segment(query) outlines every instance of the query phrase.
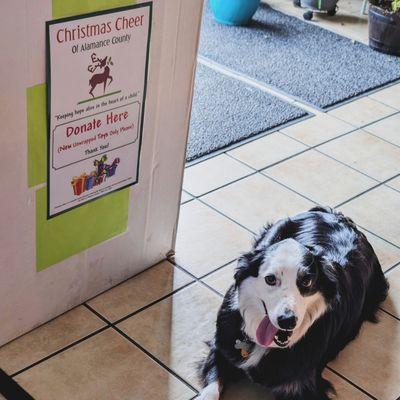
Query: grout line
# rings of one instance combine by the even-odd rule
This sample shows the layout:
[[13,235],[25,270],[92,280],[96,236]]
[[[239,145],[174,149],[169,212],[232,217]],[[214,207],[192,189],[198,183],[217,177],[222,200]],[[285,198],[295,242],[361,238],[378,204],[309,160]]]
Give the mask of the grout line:
[[[365,176],[370,179],[374,180],[376,182],[381,182],[381,181],[356,168],[351,165],[344,162],[326,153],[318,148],[319,147],[324,145],[328,143],[344,137],[353,133],[359,130],[361,130],[367,134],[370,132],[364,131],[360,128],[355,129],[340,135],[334,138],[332,138],[326,141],[313,146],[310,146],[306,143],[283,132],[279,132],[287,137],[292,139],[303,145],[307,146],[310,150],[314,150],[319,153],[345,166]],[[388,181],[394,179],[396,175],[387,180]]]
[[[369,175],[366,173],[356,168],[351,165],[344,162],[328,154],[317,148],[313,149],[323,155],[355,171],[374,181],[382,184],[386,184],[386,183],[400,175],[400,173],[398,173],[382,181]],[[400,192],[400,191],[389,186],[387,186],[398,192]],[[368,134],[367,132],[364,133]]]
[[380,239],[393,246],[400,250],[400,246],[392,242],[376,233],[365,227],[361,225],[357,224],[358,227],[366,231],[371,234],[372,234]]
[[34,328],[16,337],[10,341],[1,345],[0,348],[1,349],[5,346],[23,337],[24,336],[29,334],[35,330],[49,323],[66,314],[76,309],[82,305],[83,304],[78,304],[70,309],[56,316],[45,322],[40,324]]
[[400,80],[398,80],[394,82],[391,82],[391,85],[388,86],[383,88],[378,89],[377,91],[368,95],[368,97],[372,100],[381,104],[387,107],[389,107],[398,111],[400,109],[389,104],[377,99],[372,96],[372,94],[379,93],[377,92],[382,91],[396,85],[400,83]]
[[[187,270],[175,261],[176,260],[170,259],[170,262],[174,264],[174,266],[186,273],[190,275],[195,281],[195,282],[200,284],[204,286],[216,294],[220,297],[224,297],[224,296],[205,282],[201,280],[205,277],[204,276],[201,278],[196,277],[196,276]],[[224,267],[230,263],[228,263],[216,269],[218,270]],[[210,274],[216,271],[217,270],[213,270]]]
[[[364,230],[378,238],[384,241],[390,245],[395,247],[400,250],[400,246],[394,243],[365,227],[361,225],[357,224],[358,227]],[[289,187],[288,187],[266,175],[259,171],[257,172],[259,172],[265,177],[272,180],[280,185],[285,187],[289,190],[298,195],[306,199],[307,200],[314,202],[314,201],[305,196]],[[238,159],[234,159],[236,160],[251,168],[253,168],[251,166]],[[227,155],[229,156],[233,158],[234,158],[234,157],[228,154]],[[318,203],[314,203],[317,204],[318,206]]]
[[[397,248],[400,249],[400,246],[397,245],[382,237],[376,233],[372,231],[367,229],[364,227],[358,224],[356,224],[357,226],[358,227],[363,229],[371,234],[372,234],[380,239]],[[287,187],[287,189],[305,198],[306,199],[308,199],[306,196],[302,195],[289,187]],[[283,185],[277,181],[274,181],[277,183]],[[317,203],[316,203],[314,204],[321,205]],[[270,179],[274,180],[271,178],[270,178]],[[311,199],[308,200],[312,201],[311,200]]]
[[208,160],[230,151],[231,151],[246,144],[262,138],[279,131],[281,129],[285,129],[292,126],[296,124],[308,120],[316,115],[312,115],[308,114],[301,117],[295,118],[283,124],[278,125],[269,129],[255,134],[226,146],[220,149],[215,150],[208,154],[203,155],[198,158],[186,162],[185,168],[188,168],[192,166]]
[[289,160],[309,150],[316,150],[317,148],[318,147],[348,135],[355,132],[360,129],[353,129],[349,131],[339,135],[333,138],[327,139],[327,140],[315,145],[311,146],[304,142],[296,138],[291,136],[280,130],[279,129],[279,133],[292,140],[307,147],[307,149],[299,153],[296,153],[280,161],[269,165],[265,165],[264,167],[257,169],[257,171],[261,172],[268,168],[269,168],[280,163],[281,162]]
[[291,191],[301,197],[311,202],[315,205],[320,206],[324,206],[324,205],[318,202],[299,192],[287,185],[280,182],[274,178],[267,175],[262,172],[260,172],[261,175],[270,180],[286,188],[286,189]]
[[376,182],[380,183],[381,181],[377,180],[379,179],[374,178],[366,173],[358,169],[357,169],[351,165],[344,162],[328,154],[317,148],[313,149],[320,154],[321,154],[331,159],[332,160],[337,162],[342,165],[347,167],[360,174]]
[[196,393],[198,393],[197,389],[194,388],[191,384],[187,382],[174,371],[165,364],[146,349],[124,332],[118,327],[103,316],[87,304],[83,305],[100,318],[105,322],[109,324],[110,328],[114,330],[122,336],[128,341],[135,346],[144,353],[156,363],[192,390]]
[[201,279],[199,280],[205,279],[209,277],[215,273],[222,270],[223,269],[229,265],[236,262],[238,259],[239,258],[235,258],[230,261],[218,267],[212,271],[205,274],[198,278]]
[[[365,227],[361,225],[357,224],[358,227],[364,230],[378,238],[384,241],[390,245],[395,247],[400,250],[400,246],[394,243]],[[314,201],[305,196],[289,187],[288,187],[266,175],[261,172],[260,172],[263,176],[272,180],[280,185],[285,187],[289,190],[298,195],[306,199],[307,200],[314,202]],[[252,167],[240,160],[235,158],[235,160],[236,160],[252,168]],[[231,155],[227,154],[228,156],[232,157]]]
[[384,186],[392,189],[391,187],[386,185],[386,183],[395,178],[399,176],[400,176],[400,173],[384,181],[377,184],[378,185],[373,186],[366,190],[352,197],[334,207],[337,208],[341,207],[344,205],[358,198],[367,193],[380,187],[380,186]]
[[[305,199],[310,201],[317,205],[321,206],[321,204],[316,202],[310,198],[298,192],[290,187],[283,184],[275,179],[263,174],[264,173],[260,172],[263,176],[286,188],[296,194],[304,198]],[[393,246],[399,249],[400,251],[400,246],[397,245],[388,240],[374,232],[358,224],[356,224],[358,228],[360,228],[366,231],[380,239]],[[370,188],[372,189],[367,190],[367,192],[373,189],[375,188]],[[338,207],[334,207],[332,208],[336,208]],[[393,266],[394,267],[397,265]]]
[[[269,176],[264,174],[263,171],[259,171],[255,169],[246,163],[236,158],[229,154],[226,154],[230,157],[255,170],[255,174],[251,174],[248,176],[259,174],[268,179],[272,181],[303,198],[317,205],[321,205],[321,204],[290,187],[280,182]],[[213,206],[209,204],[204,201],[199,197],[194,196],[194,198],[200,202],[241,227],[245,229],[254,235],[256,235],[256,232],[254,232],[240,223],[219,210]],[[380,239],[397,248],[400,249],[400,247],[386,239],[382,237],[376,233],[369,230],[362,226],[357,224],[358,227],[361,228]],[[384,184],[384,183],[378,181],[378,185],[374,186],[358,195],[354,197],[360,196]],[[216,191],[221,188],[228,186],[232,183],[224,185],[219,188],[213,190],[212,192]],[[239,181],[245,178],[246,177],[236,180],[235,182]],[[344,201],[340,206],[345,203],[348,201]],[[211,272],[216,272],[219,268]],[[354,199],[352,197],[349,201]],[[390,181],[393,177],[389,179]],[[340,207],[337,206],[333,208]],[[185,273],[187,271],[184,269]],[[205,275],[210,275],[210,273]],[[205,278],[203,276],[201,279]],[[394,266],[390,268],[394,268]],[[230,261],[233,262],[234,260]]]
[[[293,140],[294,140],[312,149],[316,149],[318,147],[345,136],[357,131],[361,130],[380,139],[385,141],[390,144],[399,147],[399,146],[376,135],[364,129],[366,128],[391,117],[400,114],[400,110],[396,110],[396,112],[360,126],[356,126],[332,114],[324,113],[331,117],[343,122],[344,122],[353,128],[349,131],[312,146],[311,146],[304,142],[281,131],[283,130],[300,123],[317,115],[309,115],[292,120],[287,123],[268,130],[239,141],[228,146],[205,155],[188,162],[186,162],[185,169],[223,154],[245,145],[273,133],[278,132]],[[353,101],[349,101],[350,104]],[[350,165],[342,163],[348,166]],[[363,172],[356,170],[361,173]]]
[[326,368],[344,380],[351,385],[355,387],[360,391],[366,395],[370,398],[374,400],[378,400],[378,399],[361,387],[350,380],[340,373],[336,371],[331,367],[327,365],[326,364]]
[[111,321],[110,321],[100,313],[92,307],[86,303],[85,303],[82,305],[86,308],[100,319],[107,324],[107,326],[111,327],[112,323]]
[[199,198],[210,194],[220,189],[222,189],[232,184],[233,184],[257,174],[257,171],[252,171],[252,172],[240,177],[233,180],[225,183],[218,187],[210,190],[206,192],[202,193],[198,195],[192,193],[187,190],[185,191],[189,194],[195,199],[199,199]]
[[[326,141],[313,146],[310,146],[306,143],[283,132],[279,132],[287,137],[292,139],[303,145],[307,146],[310,150],[314,150],[319,153],[353,170],[380,184],[373,186],[369,189],[350,199],[334,207],[339,207],[353,199],[359,197],[359,195],[364,194],[371,190],[383,185],[384,186],[391,189],[396,192],[400,193],[400,190],[396,189],[391,186],[387,185],[388,182],[400,176],[400,172],[382,181],[379,180],[356,168],[351,165],[344,162],[322,151],[318,147],[335,140],[343,137],[360,130],[366,134],[377,137],[378,139],[382,139],[378,136],[374,135],[367,131],[362,128],[357,129],[353,130]],[[258,171],[262,172],[270,167],[270,166]],[[386,141],[388,143],[400,148],[400,146],[394,145],[393,143]],[[283,160],[286,161],[293,157]],[[244,164],[251,167],[251,166],[246,163]]]
[[79,339],[56,351],[51,353],[44,357],[25,367],[14,373],[10,375],[13,378],[18,375],[34,367],[39,364],[40,364],[57,355],[79,344],[104,331],[110,327],[109,325],[106,325]]
[[[292,188],[288,186],[281,182],[280,182],[273,178],[265,174],[264,172],[266,168],[259,170],[258,170],[241,160],[229,154],[227,154],[228,156],[245,165],[251,168],[255,171],[254,175],[258,174],[263,177],[274,182],[283,187],[284,187],[294,193],[311,202],[315,204],[316,205],[322,205],[318,203],[305,195],[304,195]],[[290,158],[296,157],[295,156],[295,155],[291,157]]]
[[[145,269],[132,275],[111,287],[93,296],[86,300],[82,303],[75,307],[75,308],[85,303],[87,303],[99,296],[119,286],[120,286],[128,281],[141,275],[147,272],[151,269],[162,263],[162,262],[167,260],[167,257],[163,258],[165,259],[159,261]],[[47,322],[43,324],[43,325],[47,323]],[[56,319],[57,317],[53,318]]]
[[[319,153],[345,166],[357,172],[374,181],[379,183],[379,185],[374,186],[370,189],[362,193],[365,193],[382,185],[395,191],[400,193],[400,190],[396,189],[391,186],[387,185],[387,183],[396,178],[400,176],[400,173],[394,175],[388,178],[383,181],[381,181],[356,168],[351,165],[344,162],[324,152],[317,148],[335,140],[343,137],[360,130],[364,133],[381,139],[380,137],[373,134],[369,132],[364,130],[363,128],[359,128],[335,137],[330,139],[326,141],[313,146],[309,146],[308,144],[283,132],[279,132],[287,137],[292,139],[299,143],[309,147],[310,150],[314,150]],[[385,140],[388,143],[395,146],[400,148],[400,147],[392,143]],[[262,171],[269,168],[270,167],[265,167]],[[358,197],[357,195],[353,198]],[[369,126],[369,124],[365,126]]]
[[195,197],[196,200],[202,204],[206,206],[216,212],[229,220],[247,231],[253,235],[253,236],[257,234],[257,233],[253,231],[249,228],[243,225],[242,224],[231,217],[227,215],[210,204],[207,203],[199,197]]
[[[180,266],[168,258],[169,262],[179,269],[183,271],[193,278],[194,280],[185,285],[158,299],[125,316],[114,322],[111,322],[105,317],[85,302],[77,306],[84,306],[105,323],[106,325],[75,341],[55,351],[40,359],[10,375],[10,379],[26,371],[71,348],[87,340],[109,328],[113,328],[117,324],[135,315],[177,293],[182,290],[187,288],[197,282],[201,283],[204,286],[211,290],[216,294],[221,297],[220,293]],[[136,276],[146,271],[146,270],[134,275]],[[225,264],[217,269],[226,266]]]
[[182,199],[182,194],[185,194],[191,197],[185,201],[181,201],[180,205],[181,205],[185,204],[193,200],[193,196],[187,191],[183,189],[183,185],[182,188],[181,193],[181,197]]
[[[11,377],[18,375],[49,359],[58,354],[65,351],[105,330],[109,328],[114,324],[119,323],[140,312],[160,302],[182,290],[195,283],[196,282],[192,281],[187,284],[164,296],[158,299],[127,315],[112,323],[100,313],[93,308],[88,304],[86,302],[79,305],[80,306],[84,306],[104,322],[106,323],[106,325],[77,340],[72,342],[56,351],[51,353],[18,371],[12,374]],[[141,274],[142,272],[138,273]]]
[[191,198],[185,201],[180,203],[180,205],[183,205],[188,203],[194,200],[194,198]]
[[381,307],[379,307],[379,311],[380,310],[393,318],[398,321],[400,321],[400,318],[397,316],[388,311]]
[[353,125],[352,123],[345,120],[333,114],[329,114],[330,116],[335,118],[341,121],[351,125],[358,129],[364,129],[364,128],[375,124],[383,121],[384,120],[399,114],[400,112],[399,110],[392,108],[394,107],[387,106],[387,107],[392,109],[394,111],[393,112],[389,114],[372,121],[373,122],[369,122],[359,125]]
[[126,334],[116,326],[112,326],[113,329],[128,341],[135,346],[144,353],[157,364],[161,367],[165,369],[166,371],[177,379],[186,386],[191,389],[194,393],[198,393],[198,390],[185,380],[181,377],[174,371],[161,361],[152,354],[142,346],[136,341]]
[[196,282],[192,281],[188,283],[157,299],[149,303],[130,313],[110,323],[116,325],[134,316],[159,303],[170,297],[191,286]]
[[[398,148],[400,148],[400,145],[390,141],[370,131],[369,131],[365,129],[369,127],[367,126],[362,129],[363,132],[381,140],[389,144]],[[380,122],[386,121],[384,120],[391,118],[389,117],[381,121]],[[399,114],[395,114],[390,117],[396,116]]]
[[[255,171],[255,173],[248,176],[256,175],[258,173],[265,177],[282,186],[294,193],[311,202],[317,205],[321,205],[320,204],[300,193],[288,186],[287,186],[265,174],[263,172],[266,168],[262,170],[256,170],[255,168],[241,160],[227,153],[226,155],[247,166]],[[358,228],[360,228],[369,233],[382,240],[388,244],[400,250],[400,246],[394,243],[374,232],[368,229],[361,225],[357,224]],[[249,230],[241,224],[218,210],[214,207],[203,201],[198,196],[193,198],[211,208],[215,211],[224,216],[245,229]],[[230,263],[237,259],[231,261],[203,276],[199,279],[204,279],[204,278],[221,269]],[[387,187],[392,188],[380,182],[379,184],[363,192],[355,197],[356,197],[374,189],[379,186],[384,185]],[[388,269],[385,274],[400,265],[399,262]],[[209,192],[210,193],[216,191],[221,188],[228,186],[233,182],[222,186]],[[338,206],[333,208],[336,208],[347,202],[344,202]],[[241,178],[235,181],[236,182],[245,178]],[[255,235],[255,232],[250,231]],[[394,179],[394,177],[388,179]],[[187,271],[184,269],[185,273]]]
[[[376,120],[361,126],[355,126],[333,115],[329,114],[330,117],[344,122],[352,127],[349,131],[311,146],[295,137],[289,135],[282,130],[298,124],[314,117],[315,115],[308,116],[293,120],[289,124],[285,124],[280,126],[240,141],[231,145],[226,148],[218,150],[194,160],[187,162],[185,168],[189,168],[192,166],[229,152],[235,149],[274,133],[278,132],[291,139],[311,149],[315,149],[320,146],[326,144],[360,130],[364,131],[364,132],[377,137],[383,140],[385,140],[365,130],[366,127],[373,125],[400,113],[400,110],[398,112]],[[268,164],[264,167],[259,169],[259,171],[268,167]],[[334,160],[339,162],[340,161],[330,156]],[[342,164],[351,167],[347,164],[341,162]],[[393,142],[387,142],[396,146]],[[364,173],[356,169],[355,170],[361,173]],[[325,153],[321,153],[326,155]]]
[[310,148],[311,149],[315,149],[318,147],[326,144],[348,135],[357,131],[360,128],[354,128],[352,125],[352,129],[336,136],[321,142],[315,145],[308,145],[307,143],[300,140],[293,136],[289,135],[281,130],[279,132],[285,136],[293,140]]
[[294,158],[299,155],[311,150],[315,150],[317,147],[330,142],[354,132],[359,129],[355,129],[348,132],[339,135],[333,138],[327,140],[316,145],[311,146],[279,130],[278,133],[306,147],[306,149],[296,153],[292,154],[292,155],[271,164],[267,164],[260,168],[256,168],[247,163],[239,158],[231,154],[232,151],[226,152],[226,155],[236,160],[258,172],[261,172],[271,167]]
[[[379,186],[384,185],[400,193],[400,191],[396,189],[386,185],[386,183],[400,175],[400,173],[391,177],[382,182],[359,170],[350,165],[343,162],[325,153],[317,148],[318,147],[352,133],[360,129],[355,129],[313,146],[310,146],[303,142],[284,133],[279,131],[279,133],[307,147],[307,149],[303,150],[281,160],[258,169],[243,161],[233,155],[226,152],[224,154],[250,168],[255,172],[259,172],[265,176],[264,171],[269,168],[289,160],[310,150],[314,150],[323,155],[353,170],[380,184],[371,187],[369,190],[361,193],[363,194]],[[237,182],[255,174],[249,174],[222,185],[209,191],[196,196],[192,193],[186,190],[187,193],[197,199],[201,197]],[[276,181],[278,183],[282,185],[313,202],[316,202],[306,197],[280,182]]]
[[336,107],[332,109],[327,110],[328,115],[348,124],[349,124],[356,128],[361,129],[367,126],[369,126],[382,121],[399,113],[399,110],[393,108],[393,107],[386,105],[385,106],[392,109],[394,111],[389,114],[379,118],[371,122],[369,122],[359,125],[355,125],[352,123],[334,114],[330,113],[330,111],[332,111],[341,107],[347,104],[351,104],[355,101],[349,101],[348,103],[344,104],[340,104]]
[[[225,155],[229,156],[237,161],[241,161],[242,163],[243,164],[248,166],[257,172],[261,172],[265,170],[266,169],[273,167],[281,163],[285,162],[302,154],[312,150],[312,148],[306,147],[306,148],[302,150],[284,158],[275,162],[268,164],[265,166],[261,168],[257,168],[253,167],[249,164],[244,161],[240,160],[238,157],[228,153]],[[281,134],[283,133],[279,132],[277,133]]]
[[328,106],[323,109],[326,113],[336,109],[349,104],[358,100],[365,98],[369,98],[374,101],[378,102],[384,105],[389,108],[396,110],[395,108],[387,104],[381,102],[370,97],[371,95],[380,91],[388,88],[395,85],[400,82],[400,78],[396,78],[394,79],[370,89],[367,89],[353,96],[346,99],[340,100],[335,103]]
[[[382,139],[380,137],[373,134],[367,131],[363,128],[359,128],[340,135],[334,138],[332,138],[326,141],[313,146],[310,146],[306,143],[285,133],[280,131],[281,134],[298,142],[299,143],[309,147],[310,150],[314,150],[319,153],[347,167],[361,174],[370,179],[383,184],[384,186],[389,188],[395,191],[400,193],[400,190],[387,185],[388,182],[400,176],[400,173],[388,178],[383,181],[379,181],[379,180],[356,168],[351,165],[344,162],[324,152],[317,148],[335,140],[343,137],[360,130],[366,134],[377,137],[378,139]],[[400,148],[400,147],[388,141],[384,140],[387,143],[395,146]],[[379,184],[375,187],[380,186]],[[267,167],[263,169],[270,168]]]
[[397,263],[393,265],[384,272],[384,274],[387,278],[388,276],[392,271],[396,269],[400,266],[400,262],[397,262]]
[[182,205],[188,203],[193,200],[194,200],[193,197],[190,198],[180,203],[180,205]]

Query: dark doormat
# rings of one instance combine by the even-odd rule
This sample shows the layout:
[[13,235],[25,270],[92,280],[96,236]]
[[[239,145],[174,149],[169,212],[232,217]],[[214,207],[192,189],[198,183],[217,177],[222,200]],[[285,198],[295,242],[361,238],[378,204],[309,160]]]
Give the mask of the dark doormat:
[[326,108],[400,78],[400,58],[379,53],[366,46],[294,17],[288,16],[262,4],[248,27],[235,27],[218,24],[213,18],[210,8],[206,0],[200,43],[200,55],[265,84],[269,85],[320,108]]
[[307,115],[305,111],[278,98],[246,84],[241,81],[226,76],[202,64],[198,64],[196,78],[187,155],[187,161],[190,161],[236,142]]

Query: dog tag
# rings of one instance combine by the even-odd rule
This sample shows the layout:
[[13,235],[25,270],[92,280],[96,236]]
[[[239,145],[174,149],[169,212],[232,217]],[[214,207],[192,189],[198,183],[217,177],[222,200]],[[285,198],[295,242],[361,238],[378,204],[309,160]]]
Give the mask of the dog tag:
[[249,357],[250,345],[249,343],[241,341],[238,338],[235,343],[235,349],[237,349],[241,351],[241,355],[243,358],[247,358]]

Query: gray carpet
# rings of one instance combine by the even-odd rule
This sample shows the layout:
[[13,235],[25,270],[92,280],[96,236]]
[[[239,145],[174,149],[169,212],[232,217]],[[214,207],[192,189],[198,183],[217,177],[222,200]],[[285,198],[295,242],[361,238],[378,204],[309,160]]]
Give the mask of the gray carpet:
[[249,27],[234,27],[221,25],[214,21],[210,8],[206,4],[202,28],[199,54],[259,81],[277,88],[289,94],[321,108],[325,108],[400,78],[400,58],[379,53],[360,43],[354,43],[348,39],[297,18],[283,14],[262,4]]
[[236,142],[306,115],[305,111],[238,80],[230,78],[213,70],[202,64],[198,64],[196,78],[187,155],[187,160],[190,161]]

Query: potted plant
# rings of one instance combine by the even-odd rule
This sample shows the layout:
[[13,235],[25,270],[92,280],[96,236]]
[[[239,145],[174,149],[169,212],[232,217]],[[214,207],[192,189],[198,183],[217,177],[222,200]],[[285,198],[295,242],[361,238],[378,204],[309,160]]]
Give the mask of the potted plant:
[[378,51],[389,54],[400,56],[400,0],[370,0],[369,19],[369,41],[370,47]]
[[210,0],[211,8],[213,12],[215,19],[219,22],[223,24],[232,25],[244,25],[248,24],[259,6],[261,0]]

